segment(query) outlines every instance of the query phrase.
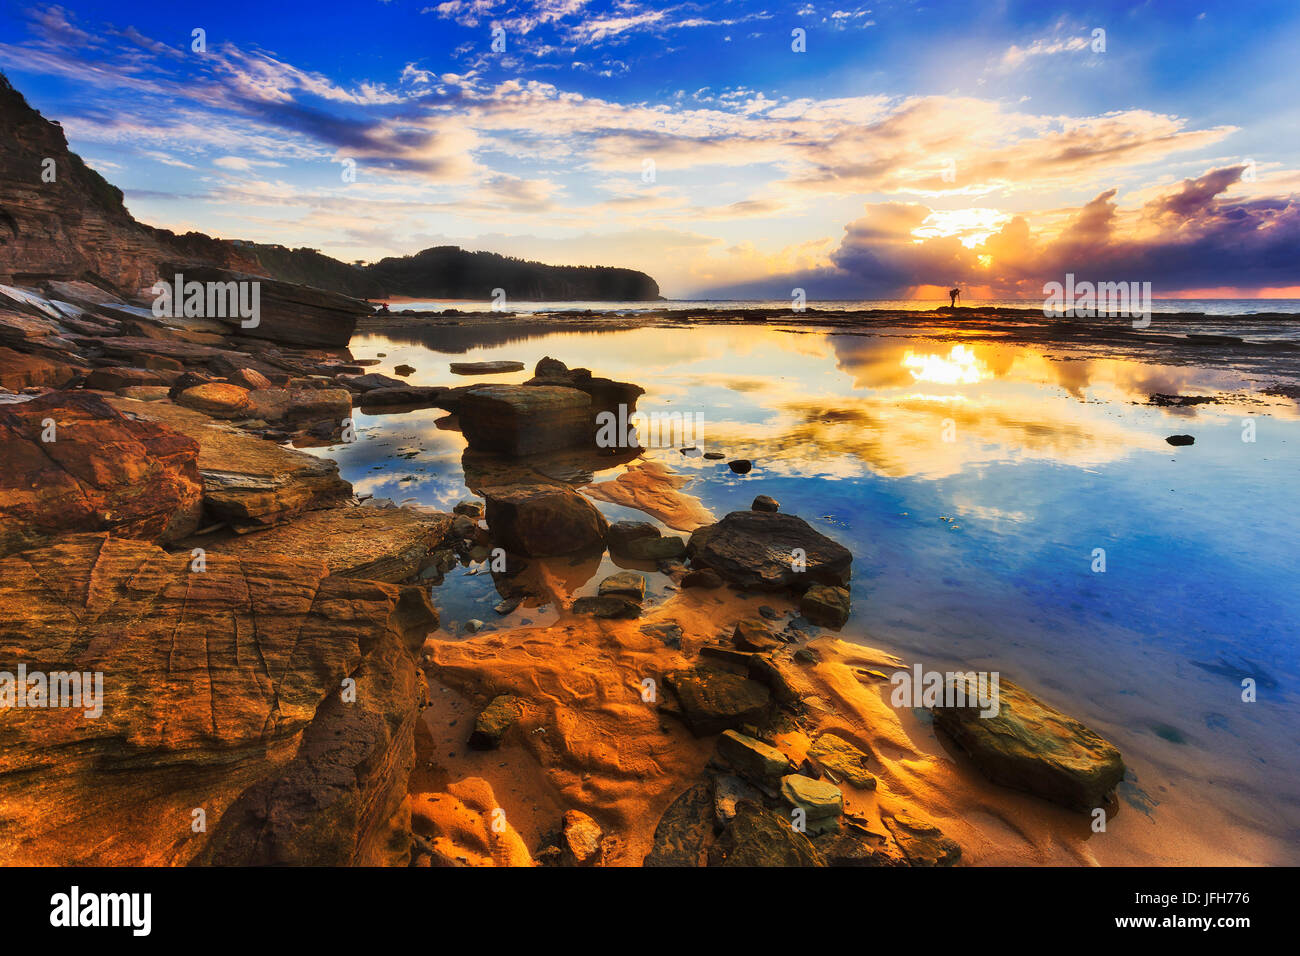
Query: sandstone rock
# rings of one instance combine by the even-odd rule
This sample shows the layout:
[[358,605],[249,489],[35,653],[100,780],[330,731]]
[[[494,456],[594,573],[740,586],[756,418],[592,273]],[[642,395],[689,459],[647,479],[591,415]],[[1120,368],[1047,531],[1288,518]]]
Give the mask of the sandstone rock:
[[715,819],[719,827],[724,827],[734,819],[739,801],[746,800],[762,805],[764,795],[753,785],[738,777],[727,774],[719,774],[714,777],[714,811]]
[[169,378],[155,371],[142,368],[106,367],[94,369],[87,375],[84,383],[86,388],[108,391],[114,391],[131,386],[156,386],[169,384]]
[[474,729],[469,739],[469,746],[474,749],[487,750],[499,747],[505,734],[519,719],[522,715],[521,701],[516,697],[509,695],[499,695],[492,700],[476,719]]
[[875,778],[865,768],[868,756],[851,743],[832,733],[824,733],[815,739],[808,749],[808,755],[825,769],[842,779],[861,789],[875,789],[877,784]]
[[682,557],[686,552],[686,544],[681,538],[673,536],[635,538],[630,541],[621,553],[624,557],[634,560],[654,562]]
[[[198,447],[192,440],[166,428],[125,418],[96,395],[57,391],[20,404],[0,405],[0,543],[1,555],[70,531],[109,530],[122,537],[169,543],[192,532],[200,522],[202,489],[197,461]],[[53,421],[53,433],[48,431],[45,421]]]
[[186,263],[164,262],[159,267],[159,274],[170,281],[175,273],[183,273],[185,281],[259,283],[259,320],[255,326],[245,327],[240,317],[210,316],[206,318],[223,323],[232,334],[306,348],[345,348],[352,336],[357,318],[371,311],[366,302],[335,293],[266,277],[233,271],[213,266]]
[[757,495],[751,505],[751,510],[762,512],[770,512],[774,513],[779,511],[779,502],[775,499],[767,495]]
[[337,463],[244,434],[198,411],[163,402],[140,403],[114,397],[107,401],[120,411],[139,418],[160,422],[174,431],[187,435],[199,444],[198,467],[203,483],[203,506],[211,519],[229,523],[238,530],[272,525],[305,512],[334,506],[351,498],[351,485],[339,477]]
[[116,394],[122,397],[144,402],[157,401],[163,401],[169,399],[169,390],[167,386],[128,386],[117,389]]
[[463,500],[453,507],[453,513],[459,515],[465,516],[477,521],[483,518],[484,514],[484,504],[480,501]]
[[661,536],[660,531],[653,525],[648,522],[621,520],[610,524],[607,535],[609,547],[612,553],[624,553],[632,541],[641,538],[657,538]]
[[484,385],[467,392],[460,399],[458,413],[461,428],[470,449],[514,456],[528,455],[592,444],[595,436],[589,395],[575,389],[562,387],[531,387],[519,385]]
[[696,867],[705,865],[705,855],[712,832],[714,819],[713,788],[708,782],[701,782],[687,789],[672,801],[662,815],[655,829],[652,849],[642,864],[647,867]]
[[451,516],[402,508],[383,509],[342,507],[308,512],[291,521],[266,530],[214,542],[193,541],[213,553],[245,557],[264,555],[298,556],[307,555],[324,563],[330,574],[350,578],[361,578],[394,583],[409,580],[433,562],[450,526]]
[[813,585],[801,596],[799,608],[803,617],[816,625],[838,629],[846,622],[850,613],[850,593],[847,588],[824,585]]
[[688,670],[671,673],[666,676],[666,682],[680,703],[684,717],[693,734],[698,737],[706,736],[743,725],[757,723],[765,717],[771,702],[768,689],[760,683],[730,672],[702,664]]
[[692,588],[717,589],[724,583],[720,575],[710,569],[704,568],[689,571],[681,580],[681,588]]
[[606,520],[588,500],[567,486],[544,484],[524,484],[479,489],[486,500],[486,518],[494,540],[513,553],[529,556],[560,555],[602,547],[608,525]]
[[837,817],[843,812],[843,797],[839,788],[825,781],[817,780],[801,774],[790,774],[783,777],[781,783],[781,795],[790,806],[804,811],[809,822]]
[[842,826],[811,838],[813,844],[828,866],[837,867],[853,866],[882,867],[904,866],[908,863],[900,851],[894,850],[883,835],[878,834],[855,822],[847,821]]
[[459,375],[477,375],[506,373],[520,371],[525,367],[523,363],[514,361],[485,361],[483,362],[454,362],[449,365],[451,373]]
[[175,400],[181,405],[218,418],[232,419],[245,417],[249,410],[249,391],[242,387],[226,383],[211,382],[191,387],[179,393]]
[[734,730],[726,730],[718,738],[717,746],[719,755],[731,766],[743,775],[760,783],[769,784],[788,774],[793,768],[792,762],[779,750],[761,741]]
[[[852,556],[847,549],[811,528],[805,521],[791,514],[742,511],[730,513],[717,523],[694,533],[688,550],[695,565],[712,568],[728,580],[743,587],[773,591],[788,588],[802,589],[819,583],[842,586],[849,580]],[[795,559],[800,553],[804,557],[802,570]]]
[[644,575],[629,571],[622,571],[604,578],[598,585],[598,594],[602,596],[617,596],[630,599],[639,604],[644,601],[646,584],[646,579]]
[[996,716],[982,717],[978,704],[966,707],[932,707],[936,727],[946,733],[983,773],[996,783],[1029,792],[1072,809],[1087,812],[1106,805],[1126,772],[1120,753],[1113,745],[1076,720],[1052,709],[1009,680],[999,679],[999,711]]
[[70,364],[35,355],[17,352],[7,348],[0,348],[0,386],[15,391],[30,387],[42,387],[61,388],[72,382],[80,373],[79,369]]
[[581,596],[574,601],[571,609],[574,614],[605,619],[628,619],[639,617],[641,613],[641,607],[639,603],[627,597],[619,595]]
[[708,866],[777,867],[816,867],[826,865],[807,836],[794,830],[789,821],[750,801],[742,801],[737,804],[735,818],[709,850]]
[[362,409],[375,414],[383,414],[386,409],[405,411],[429,407],[442,407],[441,402],[447,390],[437,387],[410,386],[376,388],[362,393],[360,400]]
[[951,866],[960,860],[961,848],[957,843],[944,835],[940,829],[931,823],[900,811],[881,816],[910,866]]
[[562,820],[562,846],[565,862],[571,865],[582,866],[594,865],[599,862],[601,854],[601,844],[604,834],[602,829],[596,821],[586,814],[576,810],[569,810],[564,813]]
[[383,388],[393,388],[404,389],[410,387],[404,382],[379,373],[369,373],[358,375],[345,375],[339,377],[339,382],[350,390],[364,393]]
[[395,366],[395,374],[402,376],[408,376],[414,373],[417,370],[412,366],[405,364],[400,364]]
[[273,385],[265,375],[258,371],[250,368],[239,368],[229,374],[228,378],[231,384],[238,385],[252,391],[258,389],[268,389]]
[[[189,831],[192,807],[206,808],[215,863],[373,863],[392,853],[390,822],[406,791],[421,690],[413,654],[437,620],[422,590],[324,576],[324,568],[308,559],[207,556],[205,571],[193,571],[189,553],[171,556],[151,544],[103,535],[72,535],[0,561],[0,669],[13,670],[18,661],[47,672],[73,669],[103,673],[102,715],[90,720],[77,708],[6,711],[5,746],[0,752],[0,804],[10,808],[0,823],[6,861],[56,865],[182,864],[204,852],[206,836]],[[339,694],[347,676],[356,680],[356,702],[346,705]],[[66,840],[72,830],[86,839]]]
[[761,620],[751,618],[738,621],[732,636],[733,643],[740,650],[758,652],[772,650],[782,644],[774,637],[769,627]]

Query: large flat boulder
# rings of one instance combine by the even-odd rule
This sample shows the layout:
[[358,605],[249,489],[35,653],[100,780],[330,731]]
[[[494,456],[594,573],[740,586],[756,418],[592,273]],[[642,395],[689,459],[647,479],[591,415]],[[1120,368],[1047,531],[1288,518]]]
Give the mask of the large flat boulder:
[[338,505],[352,498],[351,485],[339,476],[336,462],[281,446],[237,430],[198,411],[165,402],[143,402],[117,397],[108,399],[120,411],[143,420],[155,421],[198,442],[198,466],[203,485],[203,504],[209,518],[230,523],[236,530],[269,526],[305,512]]
[[30,387],[44,387],[59,388],[68,384],[80,374],[81,370],[71,364],[41,356],[18,352],[8,348],[0,348],[0,387],[16,391]]
[[608,522],[588,500],[568,486],[551,484],[533,483],[480,489],[486,501],[486,520],[494,541],[512,553],[530,556],[561,555],[603,547]]
[[[1033,793],[1065,807],[1086,812],[1106,805],[1126,772],[1120,753],[1113,745],[1075,719],[1056,711],[1010,681],[999,679],[997,715],[982,717],[980,705],[932,708],[936,727],[945,732],[985,775],[996,783]],[[963,677],[950,680],[950,688]]]
[[204,545],[210,553],[243,557],[266,555],[298,556],[308,555],[323,562],[331,574],[343,577],[369,579],[396,583],[412,578],[433,560],[433,554],[447,536],[452,522],[452,515],[398,508],[342,507],[310,512],[268,530],[251,533]]
[[116,535],[158,542],[173,541],[195,531],[201,517],[202,491],[196,441],[161,424],[125,417],[96,394],[56,391],[22,403],[0,406],[0,555],[28,547],[68,531],[110,530]]
[[589,395],[576,389],[556,386],[532,387],[517,385],[485,385],[465,392],[458,404],[459,423],[469,447],[474,450],[516,456],[529,455],[593,444],[595,435]]
[[851,575],[852,555],[846,548],[815,530],[802,519],[790,514],[748,511],[731,512],[717,523],[698,530],[692,536],[687,549],[694,566],[711,568],[728,580],[742,587],[773,591],[789,588],[802,591],[814,584],[847,585]]
[[[194,571],[189,554],[169,555],[154,545],[100,535],[73,535],[0,561],[0,670],[102,674],[101,713],[90,717],[83,706],[6,709],[4,748],[0,750],[0,862],[51,865],[180,864],[194,859],[212,844],[212,863],[338,863],[391,861],[401,848],[388,845],[396,808],[405,794],[422,691],[413,656],[437,621],[423,590],[332,576],[309,556],[208,556],[204,571]],[[202,811],[205,829],[195,830],[196,810]]]
[[160,268],[161,277],[170,281],[175,273],[183,274],[185,282],[259,282],[260,312],[258,325],[250,328],[242,327],[240,317],[204,316],[227,325],[232,333],[255,339],[264,339],[287,345],[311,348],[345,348],[353,333],[358,318],[371,312],[370,306],[363,301],[335,293],[261,276],[235,272],[213,266],[181,263],[165,263]]

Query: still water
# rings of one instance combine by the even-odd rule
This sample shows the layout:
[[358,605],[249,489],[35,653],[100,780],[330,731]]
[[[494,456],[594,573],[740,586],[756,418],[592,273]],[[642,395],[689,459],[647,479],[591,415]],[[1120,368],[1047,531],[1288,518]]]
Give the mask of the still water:
[[[1075,351],[1067,354],[985,340],[956,343],[919,334],[863,336],[751,327],[703,327],[526,334],[477,348],[460,327],[454,347],[432,335],[357,336],[350,345],[358,359],[385,354],[378,372],[404,362],[416,367],[412,383],[462,385],[475,380],[449,374],[447,361],[519,360],[528,371],[486,380],[522,382],[544,354],[647,389],[637,408],[701,416],[701,448],[755,461],[749,475],[670,447],[647,453],[694,480],[683,488],[719,517],[766,493],[853,551],[853,612],[843,634],[932,668],[995,669],[1114,740],[1132,770],[1120,793],[1127,807],[1157,826],[1170,804],[1183,832],[1200,820],[1227,833],[1216,862],[1300,864],[1300,714],[1294,689],[1300,663],[1295,627],[1300,620],[1300,506],[1300,422],[1295,401],[1253,393],[1231,367],[1165,367]],[[461,465],[464,442],[438,409],[391,416],[357,415],[359,442],[326,449],[358,493],[445,509],[468,496]],[[555,609],[524,606],[501,618],[491,575],[457,568],[435,593],[449,636],[471,617],[493,626],[548,623]],[[1204,835],[1184,849],[1174,832],[1164,863],[1206,860]],[[1220,399],[1180,408],[1148,404],[1152,392]],[[572,588],[585,595],[612,566],[582,568]],[[597,501],[610,520],[645,514]],[[1173,447],[1164,440],[1172,434],[1193,434],[1193,446]],[[1257,702],[1242,701],[1245,679],[1253,680]],[[662,599],[667,579],[652,574],[652,591]]]

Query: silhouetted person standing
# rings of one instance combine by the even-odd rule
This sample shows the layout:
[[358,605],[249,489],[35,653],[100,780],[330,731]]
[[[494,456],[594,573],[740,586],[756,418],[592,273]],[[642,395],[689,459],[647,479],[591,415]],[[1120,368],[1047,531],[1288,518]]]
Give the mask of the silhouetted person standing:
[[950,289],[949,293],[951,300],[951,307],[956,308],[956,302],[961,290],[955,287]]

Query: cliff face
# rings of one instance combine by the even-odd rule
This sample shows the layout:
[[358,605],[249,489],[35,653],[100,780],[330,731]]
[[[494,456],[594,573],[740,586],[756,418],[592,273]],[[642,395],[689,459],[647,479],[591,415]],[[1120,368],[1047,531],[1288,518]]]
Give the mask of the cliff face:
[[599,266],[554,266],[483,252],[468,252],[453,245],[429,248],[412,256],[384,259],[366,268],[365,272],[394,294],[433,298],[491,299],[493,289],[503,288],[507,299],[557,301],[569,300],[652,301],[660,298],[657,283],[648,275],[634,270]]
[[[584,300],[646,301],[659,299],[658,285],[645,273],[619,268],[554,266],[445,246],[359,268],[309,249],[218,239],[195,231],[180,235],[137,222],[123,204],[123,194],[70,151],[61,125],[43,118],[0,73],[0,283],[37,287],[44,280],[86,280],[129,297],[164,276],[163,263],[191,263],[276,279],[357,298],[382,298],[390,294],[435,298],[489,299],[494,288],[504,288],[508,300]],[[48,161],[53,160],[53,181],[48,181]]]
[[[123,205],[122,194],[69,150],[62,128],[34,111],[4,77],[0,76],[0,249],[0,281],[32,285],[43,279],[86,279],[132,292],[153,281],[152,264],[167,254],[156,238],[134,221]],[[52,160],[53,182],[45,182],[48,161]]]

